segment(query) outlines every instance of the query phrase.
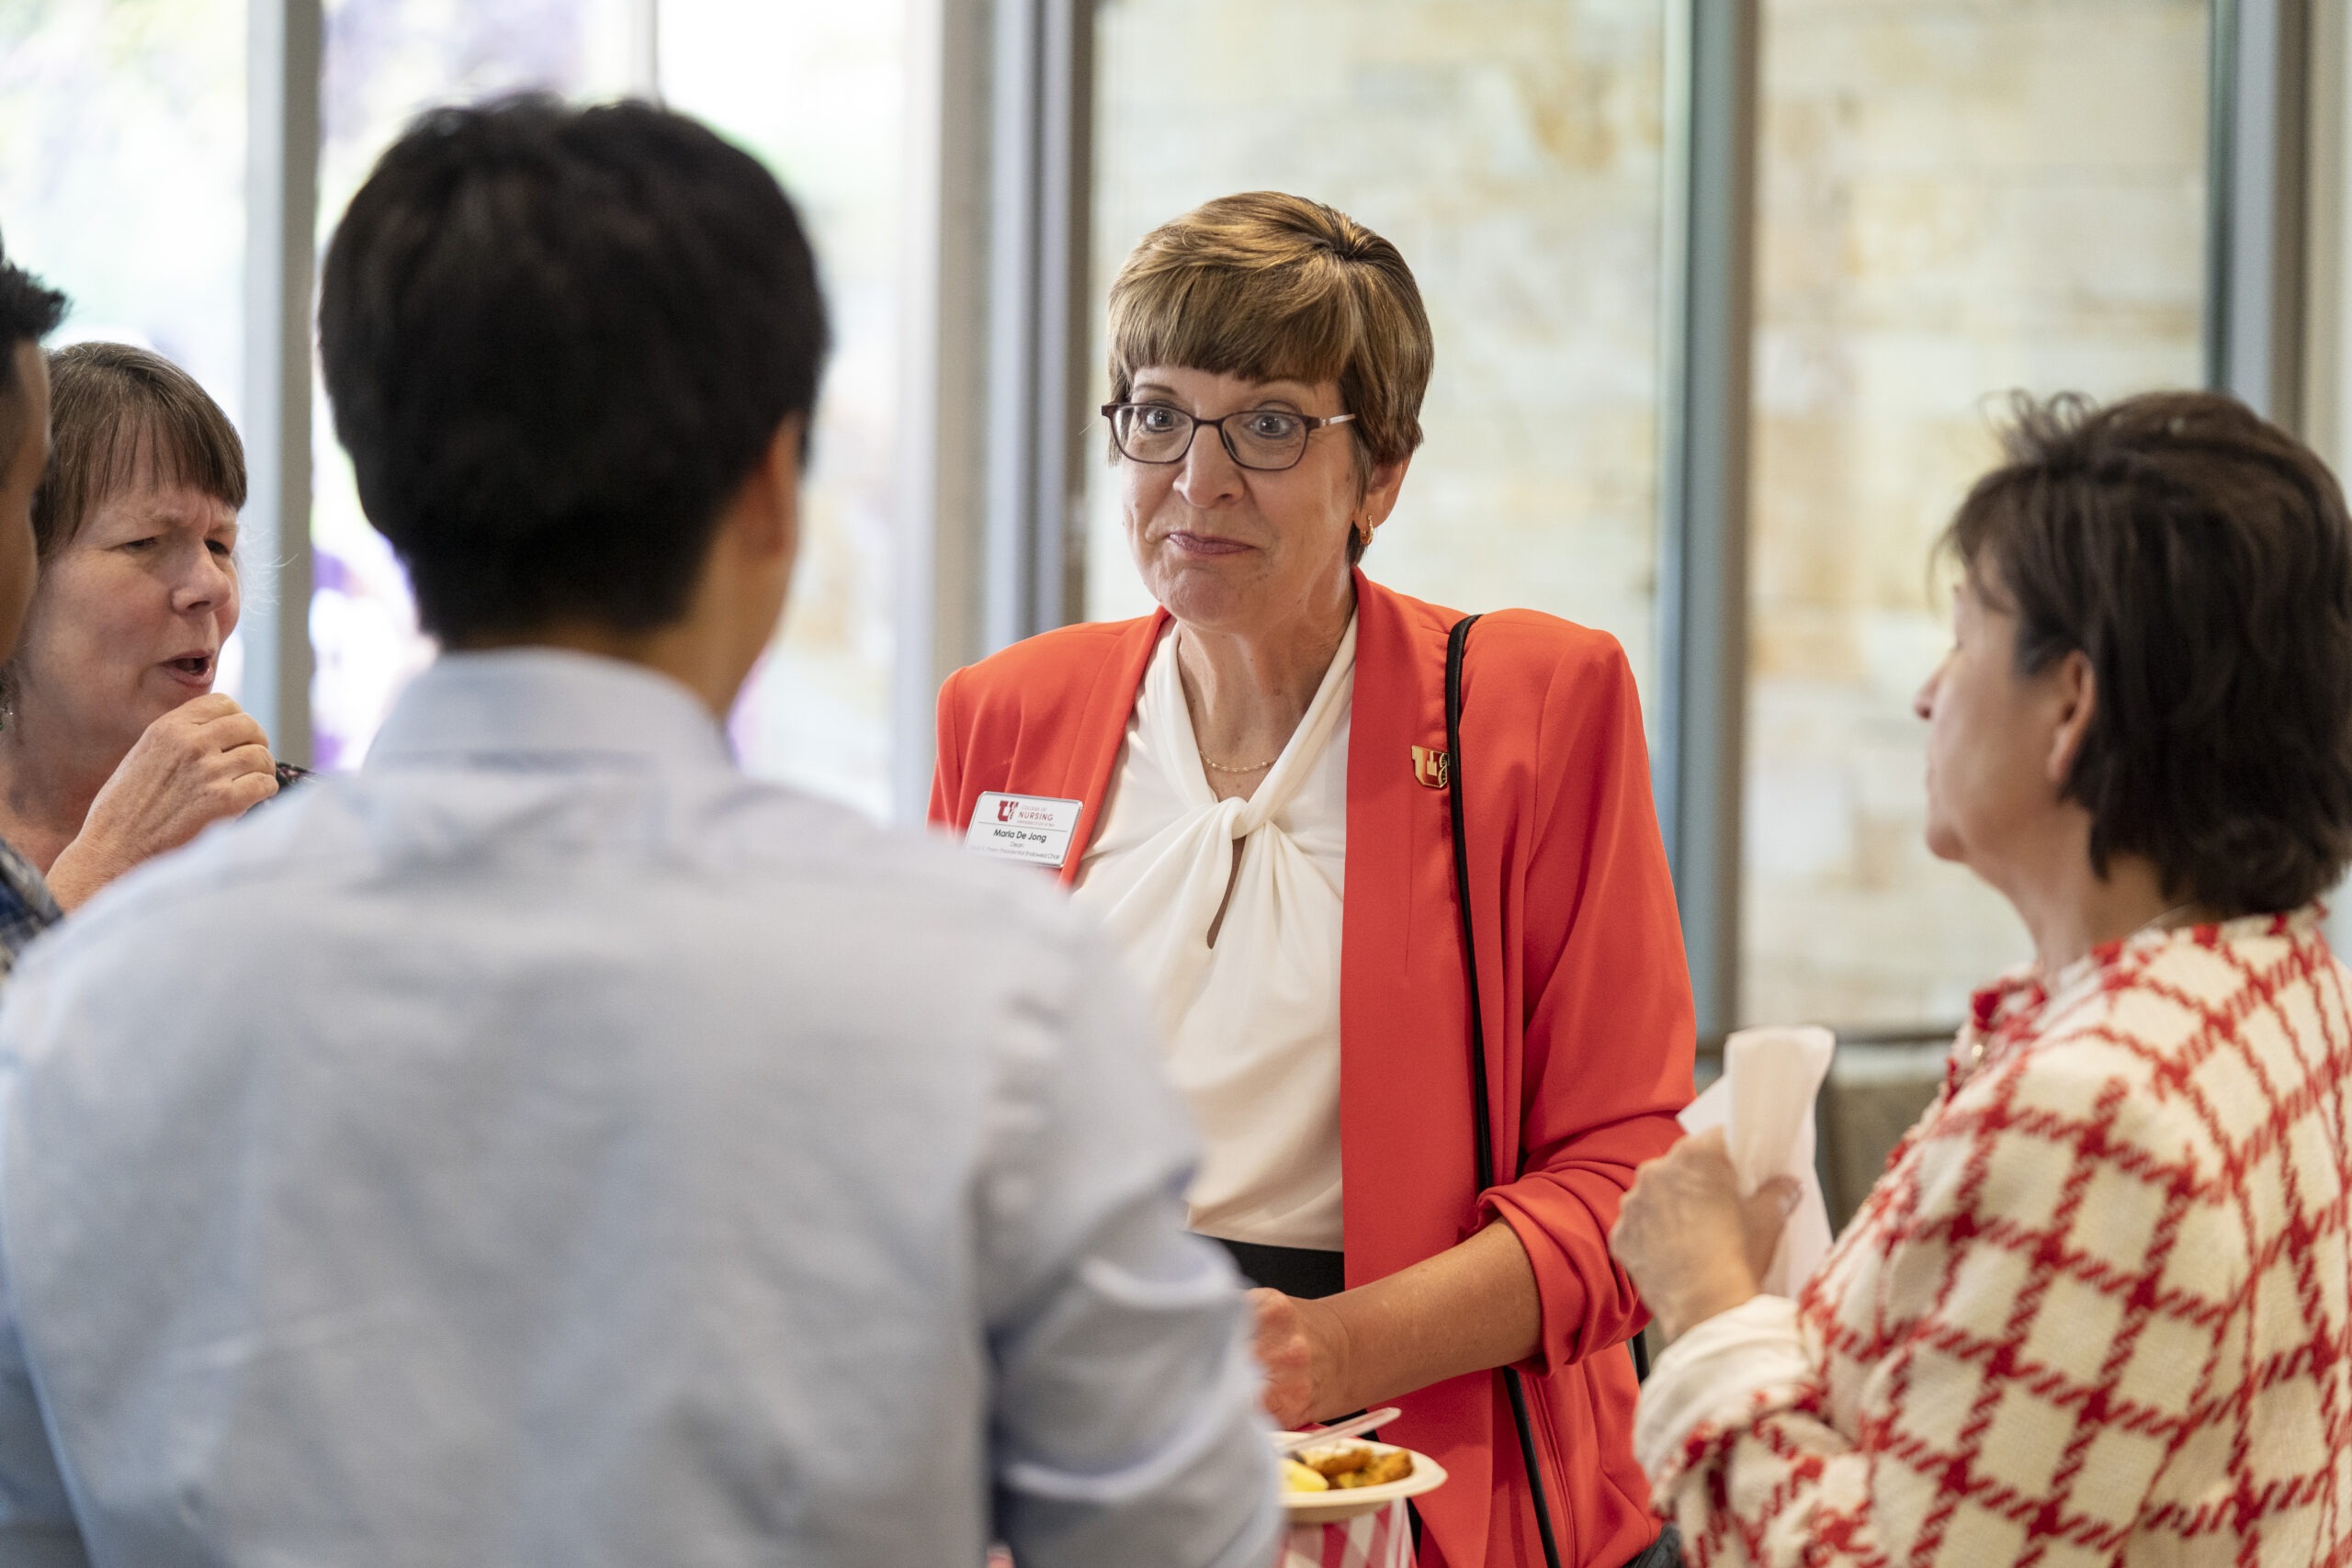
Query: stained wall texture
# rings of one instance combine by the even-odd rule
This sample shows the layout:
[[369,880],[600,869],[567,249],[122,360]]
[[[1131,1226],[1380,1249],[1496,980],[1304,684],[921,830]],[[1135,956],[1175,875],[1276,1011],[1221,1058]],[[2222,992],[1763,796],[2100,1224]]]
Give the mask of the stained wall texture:
[[[1385,583],[1467,610],[1529,605],[1605,628],[1622,639],[1646,689],[1653,655],[1663,11],[1653,0],[1108,0],[1100,6],[1093,279],[1100,378],[1101,300],[1121,260],[1149,228],[1222,193],[1277,187],[1338,206],[1396,243],[1417,274],[1433,323],[1437,367],[1423,417],[1428,440],[1364,567]],[[1148,609],[1118,524],[1114,475],[1097,468],[1089,493],[1088,610],[1097,619]]]
[[1971,988],[2027,953],[2022,929],[1998,897],[1922,849],[1924,733],[1909,701],[1948,643],[1949,572],[1929,584],[1929,549],[1970,479],[1995,457],[1994,423],[2008,389],[2111,395],[2198,379],[2202,269],[2208,6],[2200,0],[1767,0],[1762,87],[1742,1012],[1750,1020],[1858,1023],[1959,1019]]

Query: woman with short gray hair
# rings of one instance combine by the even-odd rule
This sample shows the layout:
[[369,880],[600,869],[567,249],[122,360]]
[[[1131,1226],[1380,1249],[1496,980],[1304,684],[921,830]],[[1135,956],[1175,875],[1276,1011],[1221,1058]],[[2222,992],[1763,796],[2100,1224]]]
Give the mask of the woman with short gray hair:
[[[1464,1565],[1560,1562],[1613,1568],[1653,1552],[1661,1539],[1629,1447],[1640,1302],[1607,1254],[1606,1232],[1634,1165],[1667,1147],[1690,1088],[1691,1010],[1671,886],[1652,808],[1638,696],[1623,655],[1609,636],[1527,610],[1469,618],[1385,588],[1361,568],[1405,485],[1433,360],[1431,331],[1410,270],[1394,245],[1340,211],[1265,191],[1216,199],[1144,237],[1111,287],[1109,443],[1130,551],[1160,610],[1139,620],[1050,631],[952,676],[942,692],[933,818],[978,850],[1053,869],[1107,925],[1157,1006],[1170,1068],[1204,1129],[1204,1159],[1189,1195],[1193,1229],[1222,1243],[1258,1290],[1259,1345],[1275,1418],[1292,1426],[1393,1403],[1404,1412],[1380,1436],[1436,1457],[1453,1479],[1416,1501],[1424,1562]],[[1338,1561],[1311,1542],[1292,1560]]]
[[22,644],[0,675],[6,708],[0,725],[0,835],[43,872],[60,904],[70,910],[121,874],[277,793],[280,773],[260,724],[217,687],[224,649],[239,620],[238,514],[247,493],[243,446],[225,414],[192,377],[156,354],[122,344],[83,343],[50,355],[54,453],[32,514],[41,568]]

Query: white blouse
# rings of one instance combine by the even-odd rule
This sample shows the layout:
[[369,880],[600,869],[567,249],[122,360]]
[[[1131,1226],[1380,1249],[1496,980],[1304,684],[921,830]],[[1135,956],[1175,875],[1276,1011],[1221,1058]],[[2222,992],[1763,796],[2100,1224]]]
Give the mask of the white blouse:
[[1340,1119],[1340,998],[1348,739],[1356,637],[1352,617],[1306,715],[1250,799],[1217,799],[1200,759],[1170,630],[1155,650],[1135,705],[1097,832],[1082,861],[1075,897],[1104,923],[1154,1002],[1171,1077],[1191,1104],[1205,1141],[1204,1164],[1189,1194],[1192,1227],[1206,1235],[1264,1245],[1338,1250],[1343,1247]]

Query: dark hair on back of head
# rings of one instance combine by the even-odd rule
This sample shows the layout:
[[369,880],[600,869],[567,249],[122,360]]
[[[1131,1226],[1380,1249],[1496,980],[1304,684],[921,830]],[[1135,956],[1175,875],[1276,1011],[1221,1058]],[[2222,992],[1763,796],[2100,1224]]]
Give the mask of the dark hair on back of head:
[[0,464],[11,459],[22,436],[19,423],[22,400],[17,382],[14,353],[18,344],[39,343],[59,325],[67,311],[67,298],[6,259],[4,244],[0,246]]
[[812,254],[789,200],[758,162],[693,120],[637,101],[576,110],[539,96],[426,113],[383,155],[335,231],[323,268],[320,325],[324,379],[367,514],[406,565],[425,628],[450,642],[528,633],[568,619],[633,633],[672,623],[684,614],[727,499],[752,471],[786,418],[812,412],[830,334]]
[[2071,395],[2042,403],[2018,397],[2004,464],[1978,479],[1946,537],[1986,600],[2017,615],[2018,668],[2035,674],[2075,650],[2089,659],[2097,694],[2093,717],[2065,788],[2090,813],[2092,866],[2104,877],[2111,855],[2142,854],[2158,868],[2167,895],[2229,915],[2291,910],[2325,892],[2352,858],[2352,522],[2336,480],[2309,447],[2230,398],[2203,392],[2162,392],[2100,406]]

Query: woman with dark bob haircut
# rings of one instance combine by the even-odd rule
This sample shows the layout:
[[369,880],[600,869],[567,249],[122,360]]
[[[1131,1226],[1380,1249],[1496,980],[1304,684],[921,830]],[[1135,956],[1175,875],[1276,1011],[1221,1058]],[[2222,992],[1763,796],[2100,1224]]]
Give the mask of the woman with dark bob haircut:
[[1739,1195],[1719,1136],[1690,1141],[1642,1170],[1614,1246],[1673,1342],[1644,1393],[1635,1441],[1660,1500],[1703,1563],[2335,1563],[2352,1557],[2352,1360],[2346,1360],[2352,1039],[2346,974],[2321,932],[2319,898],[2352,857],[2352,528],[2336,481],[2301,444],[2225,397],[2165,392],[2098,408],[2077,399],[2019,407],[2007,461],[1975,484],[1947,536],[1961,568],[1954,646],[1916,701],[1928,728],[1928,845],[2002,891],[2030,931],[2036,958],[1976,995],[1940,1092],[1796,1302],[1758,1295],[1755,1278],[1779,1233],[1783,1193]]

